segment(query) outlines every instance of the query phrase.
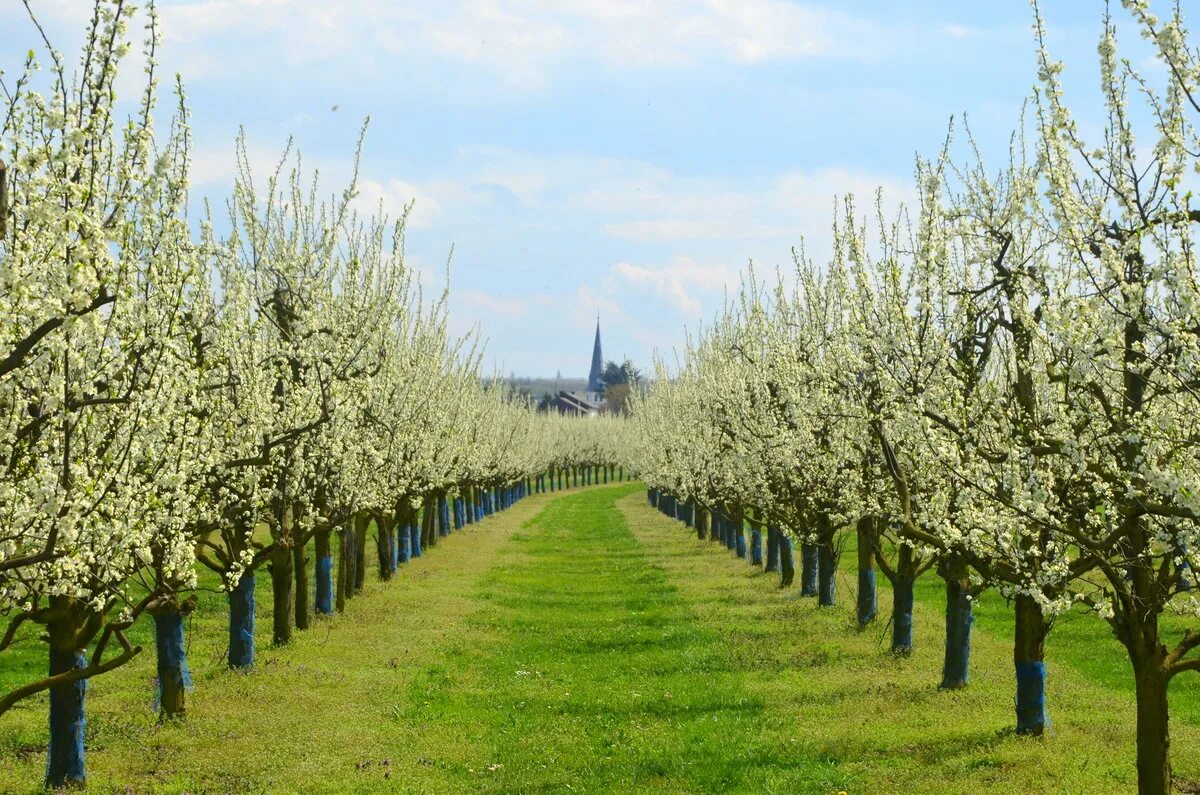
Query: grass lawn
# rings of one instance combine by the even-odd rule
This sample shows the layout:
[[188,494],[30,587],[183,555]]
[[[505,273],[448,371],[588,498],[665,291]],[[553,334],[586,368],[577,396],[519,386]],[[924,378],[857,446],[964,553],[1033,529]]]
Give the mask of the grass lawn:
[[[96,679],[89,694],[89,788],[97,792],[817,792],[1129,792],[1133,787],[1133,701],[1123,654],[1097,619],[1070,617],[1050,636],[1048,690],[1054,734],[1040,741],[1012,736],[1011,620],[1001,599],[984,597],[973,641],[972,684],[966,691],[940,693],[941,625],[939,581],[930,575],[918,585],[914,656],[897,661],[888,654],[889,591],[881,587],[879,624],[861,633],[853,629],[851,571],[839,579],[843,606],[822,610],[726,552],[649,507],[639,486],[624,484],[529,498],[506,512],[447,537],[386,584],[372,581],[341,617],[320,621],[285,648],[269,649],[269,579],[258,581],[259,666],[249,674],[229,673],[223,666],[225,612],[223,596],[206,592],[189,630],[189,657],[196,686],[185,722],[159,725],[152,710],[153,644],[146,628],[138,640],[149,650],[125,668]],[[0,718],[0,792],[37,791],[44,767],[46,699],[43,695]],[[1185,778],[1200,779],[1200,689],[1180,676],[1172,690],[1174,767]],[[42,671],[45,650],[31,638],[0,658],[0,688]]]

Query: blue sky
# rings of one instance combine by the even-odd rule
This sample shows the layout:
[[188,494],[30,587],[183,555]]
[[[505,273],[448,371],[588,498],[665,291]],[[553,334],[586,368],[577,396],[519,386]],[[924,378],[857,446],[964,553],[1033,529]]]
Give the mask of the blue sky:
[[[895,202],[907,198],[915,153],[935,154],[951,115],[967,114],[976,137],[997,166],[1036,74],[1030,9],[1024,0],[807,3],[784,0],[413,0],[197,0],[160,3],[165,38],[161,64],[186,80],[196,137],[194,192],[220,200],[230,190],[236,129],[244,124],[254,163],[273,164],[290,134],[333,191],[346,176],[362,117],[370,116],[359,201],[394,211],[415,198],[408,238],[409,263],[437,281],[452,245],[451,304],[455,331],[478,327],[488,342],[487,366],[524,375],[586,375],[597,311],[601,317],[606,355],[648,365],[652,350],[668,351],[717,309],[750,260],[763,269],[790,265],[790,248],[804,240],[816,255],[827,249],[834,195],[853,190],[865,203],[878,185]],[[1067,79],[1084,122],[1095,121],[1096,45],[1103,5],[1093,0],[1046,0],[1053,53],[1068,64]],[[32,0],[60,49],[72,52],[89,9],[88,0]],[[5,0],[0,67],[12,72],[36,39],[16,0]],[[1122,41],[1144,57],[1131,31]]]

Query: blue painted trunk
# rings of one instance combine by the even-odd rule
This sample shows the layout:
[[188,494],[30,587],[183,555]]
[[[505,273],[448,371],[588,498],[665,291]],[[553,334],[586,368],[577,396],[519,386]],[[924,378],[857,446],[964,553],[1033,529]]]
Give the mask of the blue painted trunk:
[[228,661],[230,668],[248,668],[254,664],[255,586],[255,575],[247,570],[242,576],[238,584],[228,595],[230,611],[229,620],[229,640]]
[[818,590],[819,560],[816,546],[808,543],[802,543],[801,548],[802,565],[801,572],[801,596],[816,596]]
[[[57,685],[49,689],[50,706],[49,713],[49,735],[48,760],[45,784],[46,788],[56,788],[84,783],[86,778],[84,740],[86,720],[85,707],[87,680],[81,679],[69,683]],[[59,651],[52,648],[49,653],[49,675],[54,675],[88,667],[84,650],[70,651]]]
[[398,563],[408,563],[412,557],[412,541],[413,525],[397,525],[398,543]]
[[449,504],[446,496],[440,496],[438,502],[439,536],[447,536],[450,531],[450,525]]
[[970,651],[970,635],[973,622],[972,602],[968,593],[961,586],[958,581],[948,580],[946,586],[947,597],[945,614],[946,626],[945,651],[942,683],[940,687],[944,689],[956,689],[967,686]]
[[770,572],[775,572],[780,570],[780,541],[781,531],[776,527],[768,527],[765,571]]
[[387,535],[387,544],[390,563],[390,570],[393,574],[398,570],[399,560],[399,544],[397,536],[397,530],[394,528],[392,532]]
[[747,546],[744,532],[739,532],[735,529],[734,534],[735,548],[735,552],[738,558],[743,559],[747,558]]
[[1048,723],[1046,711],[1045,687],[1046,671],[1044,661],[1015,661],[1017,692],[1016,700],[1017,734],[1041,734]]
[[914,581],[913,576],[897,575],[894,585],[892,653],[907,655],[912,651],[913,637],[912,633],[913,625]]
[[464,508],[462,497],[455,497],[453,503],[454,513],[453,511],[454,525],[454,529],[457,530],[462,529],[465,523]]
[[822,607],[831,607],[836,605],[836,566],[830,541],[818,546],[817,554],[818,560],[818,604]]
[[877,593],[876,574],[874,568],[862,569],[858,572],[857,617],[859,626],[863,627],[873,621],[877,612]]
[[186,659],[184,644],[184,632],[183,615],[179,610],[154,615],[155,636],[157,660],[158,688],[158,703],[161,704],[168,696],[169,689],[173,688],[178,691],[189,691],[193,687]]
[[416,558],[422,556],[421,537],[421,529],[419,524],[413,524],[410,528],[410,558]]
[[333,559],[332,555],[317,557],[315,565],[315,599],[314,608],[316,613],[326,615],[332,615],[334,591],[333,578]]
[[751,530],[750,555],[750,561],[752,565],[759,566],[763,564],[763,542],[761,530],[755,529]]

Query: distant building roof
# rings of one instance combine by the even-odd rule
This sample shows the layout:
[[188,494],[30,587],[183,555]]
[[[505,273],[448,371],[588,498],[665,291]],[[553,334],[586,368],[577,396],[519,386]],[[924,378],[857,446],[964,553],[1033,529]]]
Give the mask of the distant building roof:
[[549,407],[561,413],[580,415],[591,415],[598,414],[601,410],[602,404],[588,400],[583,394],[565,391],[561,391],[549,399]]

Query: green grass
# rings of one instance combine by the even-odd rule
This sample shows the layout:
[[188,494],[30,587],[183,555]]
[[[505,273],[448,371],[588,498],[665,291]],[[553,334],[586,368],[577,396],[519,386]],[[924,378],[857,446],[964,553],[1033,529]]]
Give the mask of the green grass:
[[[752,568],[712,541],[695,541],[693,532],[670,520],[660,562],[708,622],[728,628],[730,646],[750,635],[758,640],[757,668],[761,688],[776,692],[806,724],[820,726],[819,739],[809,738],[811,752],[836,762],[842,770],[858,771],[865,791],[968,792],[1126,792],[1135,790],[1133,676],[1125,652],[1099,618],[1081,612],[1062,617],[1047,640],[1048,708],[1052,723],[1051,736],[1039,741],[1013,735],[1012,611],[997,593],[985,593],[976,604],[969,689],[958,692],[938,692],[942,657],[944,595],[940,579],[929,573],[917,582],[914,616],[915,653],[908,659],[895,659],[889,654],[891,593],[880,574],[879,620],[860,633],[854,624],[855,550],[852,536],[841,558],[837,608],[818,608],[814,598],[799,599],[795,589],[777,590],[777,576]],[[1200,676],[1178,676],[1171,686],[1173,757],[1176,777],[1183,782],[1200,780]],[[659,546],[662,533],[656,512],[642,501],[622,503],[642,541]],[[1174,616],[1163,620],[1168,633],[1181,634],[1184,622]],[[730,576],[713,591],[713,561]]]
[[[1124,659],[1101,622],[1086,615],[1063,621],[1050,638],[1049,706],[1055,733],[1040,741],[1012,735],[1011,619],[1002,600],[990,595],[980,601],[969,689],[951,693],[937,691],[941,659],[941,596],[935,576],[921,580],[915,614],[916,652],[906,660],[887,654],[890,593],[881,587],[880,622],[862,633],[853,629],[852,553],[844,556],[838,608],[821,609],[720,549],[648,507],[638,486],[616,485],[534,498],[440,542],[388,584],[372,582],[344,615],[319,622],[284,649],[260,646],[258,667],[249,674],[229,673],[222,664],[225,617],[223,596],[206,593],[190,627],[190,662],[196,684],[185,723],[159,725],[151,708],[152,646],[132,664],[95,680],[89,695],[89,784],[95,792],[838,792],[1127,792],[1133,788],[1133,708]],[[37,791],[44,765],[46,700],[42,696],[0,718],[0,792]],[[1200,779],[1200,702],[1195,685],[1180,678],[1172,692],[1175,767],[1182,777]],[[31,638],[0,658],[0,687],[42,671],[44,650]],[[270,635],[269,580],[258,581],[259,642]]]

